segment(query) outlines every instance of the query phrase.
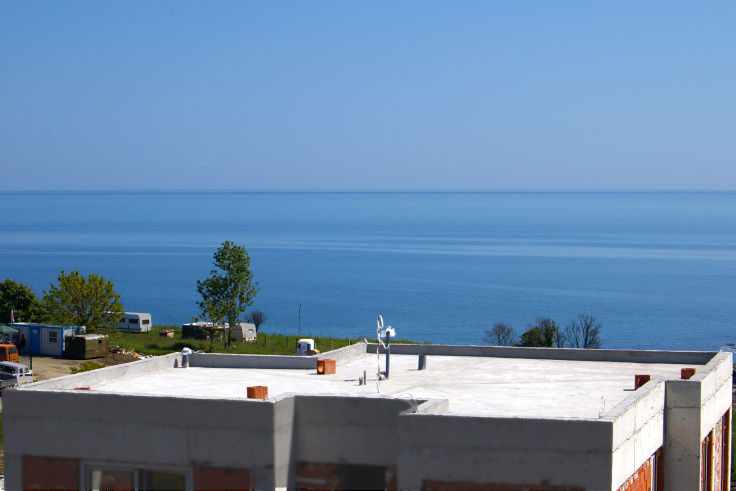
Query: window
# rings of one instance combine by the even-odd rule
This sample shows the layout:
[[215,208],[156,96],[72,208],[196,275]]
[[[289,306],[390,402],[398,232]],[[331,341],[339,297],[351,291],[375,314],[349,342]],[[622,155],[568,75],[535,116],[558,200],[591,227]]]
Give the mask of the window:
[[9,354],[13,354],[18,353],[17,348],[13,346],[12,346],[8,348],[8,352]]
[[143,319],[142,322],[143,325],[147,325],[150,324],[150,320],[148,319]]
[[114,490],[124,489],[153,491],[160,490],[179,490],[184,491],[188,489],[186,472],[180,471],[163,470],[151,469],[107,468],[94,467],[88,468],[86,489],[93,491]]
[[50,330],[49,332],[48,330],[48,339],[49,343],[58,343],[58,332],[54,330]]
[[133,318],[129,319],[129,324],[138,324],[138,319],[131,319]]

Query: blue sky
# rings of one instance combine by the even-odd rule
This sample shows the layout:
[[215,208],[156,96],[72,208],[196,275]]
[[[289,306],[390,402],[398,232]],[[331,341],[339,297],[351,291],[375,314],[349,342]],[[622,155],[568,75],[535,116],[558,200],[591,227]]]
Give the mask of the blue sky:
[[478,189],[736,189],[736,2],[289,2],[87,2],[0,2],[0,160],[0,189]]

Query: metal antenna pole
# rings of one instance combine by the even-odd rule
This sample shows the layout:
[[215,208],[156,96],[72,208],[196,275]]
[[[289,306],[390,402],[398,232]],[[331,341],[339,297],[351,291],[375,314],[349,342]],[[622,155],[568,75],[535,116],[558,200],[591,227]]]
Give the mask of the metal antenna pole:
[[390,358],[390,339],[391,337],[387,329],[386,336],[386,365],[385,376],[387,380],[389,378]]

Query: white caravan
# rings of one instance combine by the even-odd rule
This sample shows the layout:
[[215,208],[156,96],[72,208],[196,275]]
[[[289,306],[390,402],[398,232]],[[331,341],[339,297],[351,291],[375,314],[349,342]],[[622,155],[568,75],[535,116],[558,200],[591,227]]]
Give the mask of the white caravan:
[[236,341],[243,342],[256,342],[256,329],[254,324],[250,323],[239,323],[239,325],[234,326],[230,329],[230,333],[231,339]]
[[151,328],[151,317],[150,313],[141,313],[126,312],[122,316],[117,325],[118,330],[122,332],[137,333],[150,332]]

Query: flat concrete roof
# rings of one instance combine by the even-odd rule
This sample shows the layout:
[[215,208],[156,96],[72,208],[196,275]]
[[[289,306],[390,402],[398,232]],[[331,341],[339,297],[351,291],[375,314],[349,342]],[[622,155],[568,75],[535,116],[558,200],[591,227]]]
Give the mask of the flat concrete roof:
[[[468,356],[427,356],[427,368],[419,372],[417,355],[391,354],[390,379],[377,382],[376,375],[379,363],[376,354],[365,353],[337,363],[337,373],[333,375],[317,375],[315,369],[211,368],[197,367],[175,368],[105,380],[90,387],[92,391],[126,394],[228,399],[246,399],[246,386],[268,385],[269,397],[279,397],[285,394],[448,399],[450,414],[493,417],[525,417],[529,418],[594,419],[607,412],[632,393],[635,374],[648,374],[654,379],[680,379],[680,368],[686,366],[698,368],[703,365],[555,360],[520,358],[503,358]],[[361,386],[357,382],[366,370],[369,384]],[[380,369],[385,369],[385,357],[380,355]]]

